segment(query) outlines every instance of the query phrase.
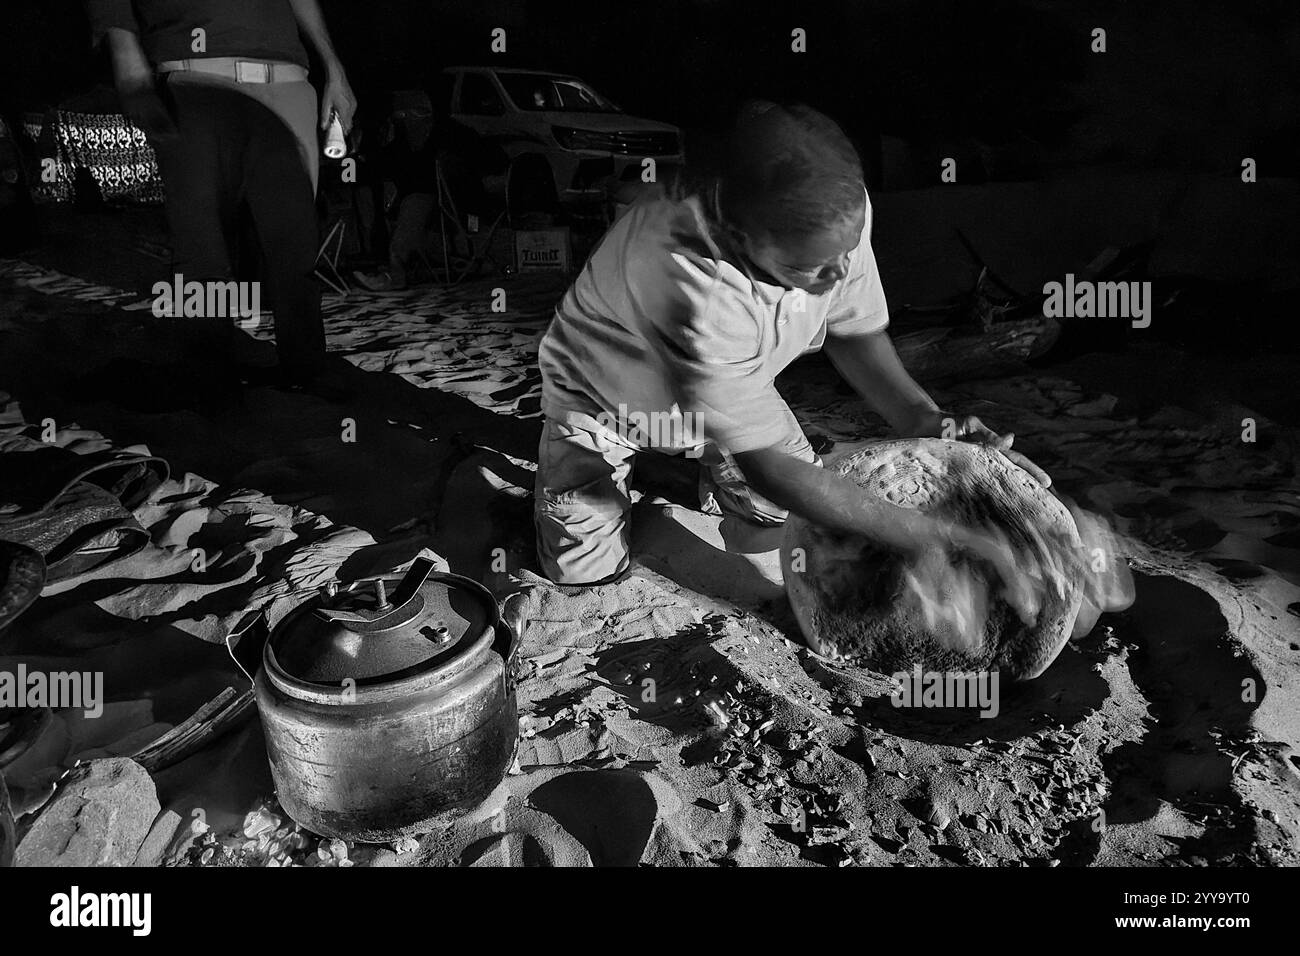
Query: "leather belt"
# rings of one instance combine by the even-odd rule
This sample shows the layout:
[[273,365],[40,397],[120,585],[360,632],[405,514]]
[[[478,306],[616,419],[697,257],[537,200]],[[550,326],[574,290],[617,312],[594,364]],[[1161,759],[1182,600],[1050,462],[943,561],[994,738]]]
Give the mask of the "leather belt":
[[280,61],[252,60],[233,57],[213,57],[159,62],[156,70],[161,73],[182,72],[196,72],[221,76],[239,83],[256,83],[260,84],[290,82],[302,82],[308,79],[308,70],[297,64]]

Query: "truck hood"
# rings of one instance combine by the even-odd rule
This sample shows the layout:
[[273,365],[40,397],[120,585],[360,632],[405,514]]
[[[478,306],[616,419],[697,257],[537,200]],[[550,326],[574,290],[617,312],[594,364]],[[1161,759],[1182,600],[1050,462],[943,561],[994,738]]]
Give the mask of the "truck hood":
[[624,113],[604,113],[573,111],[528,111],[525,115],[536,118],[551,125],[600,132],[662,132],[681,133],[677,126],[670,124],[634,116]]

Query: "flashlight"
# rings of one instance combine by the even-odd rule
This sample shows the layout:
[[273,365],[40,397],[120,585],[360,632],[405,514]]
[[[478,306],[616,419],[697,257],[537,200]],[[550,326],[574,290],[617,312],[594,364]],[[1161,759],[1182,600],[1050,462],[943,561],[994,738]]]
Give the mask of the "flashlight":
[[342,127],[336,111],[331,110],[331,121],[327,133],[324,149],[324,155],[331,160],[337,160],[343,158],[347,153],[347,148]]

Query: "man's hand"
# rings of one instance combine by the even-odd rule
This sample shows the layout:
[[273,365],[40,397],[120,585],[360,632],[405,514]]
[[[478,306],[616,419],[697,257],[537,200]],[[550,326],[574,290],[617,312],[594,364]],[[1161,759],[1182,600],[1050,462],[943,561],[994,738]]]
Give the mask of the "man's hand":
[[323,132],[329,128],[332,113],[336,112],[345,135],[351,131],[358,102],[344,74],[341,69],[336,72],[331,72],[327,78],[320,100],[320,127]]
[[[1020,563],[1006,536],[991,529],[967,529],[932,520],[903,554],[905,562],[902,579],[906,593],[914,599],[929,627],[937,636],[945,635],[964,645],[977,644],[987,620],[988,586],[996,590],[1025,624],[1033,624],[1040,612],[1045,596],[1032,578],[1021,571]],[[984,568],[983,583],[976,575],[972,559]]]
[[1051,478],[1044,471],[1022,454],[1011,450],[1015,437],[1014,433],[998,435],[975,416],[958,416],[942,410],[922,410],[914,421],[899,430],[907,437],[939,437],[960,440],[984,445],[1000,452],[1009,460],[1026,471],[1044,487],[1051,487]]
[[153,69],[146,56],[137,34],[130,30],[114,27],[106,32],[114,80],[123,113],[130,122],[145,133],[151,141],[162,142],[177,135],[176,126],[159,93],[153,73]]
[[164,142],[178,135],[178,130],[153,81],[151,79],[145,82],[133,82],[119,87],[119,97],[123,113],[132,124],[143,131],[151,142]]
[[[1051,485],[1050,477],[1025,457],[1010,450],[1015,435],[999,436],[973,416],[962,417],[940,410],[929,396],[905,371],[887,334],[879,332],[850,338],[828,337],[825,348],[835,367],[873,409],[883,416],[901,437],[945,437],[981,443],[1001,451],[1007,458],[1028,472],[1045,487]],[[945,429],[945,419],[951,420],[952,426]]]
[[865,494],[851,479],[794,458],[776,448],[735,454],[735,459],[750,486],[770,500],[820,526],[842,534],[859,535],[902,554],[913,568],[957,568],[956,555],[963,554],[976,558],[990,570],[1000,592],[1024,622],[1033,622],[1051,592],[1061,596],[1067,583],[1080,575],[1080,556],[1068,543],[1035,536],[1014,546],[1005,533],[993,528],[970,528],[894,504],[882,498]]
[[338,56],[334,49],[318,0],[289,0],[301,33],[319,57],[324,67],[326,82],[321,96],[319,124],[322,131],[327,130],[330,124],[332,114],[336,112],[345,135],[351,133],[357,102]]

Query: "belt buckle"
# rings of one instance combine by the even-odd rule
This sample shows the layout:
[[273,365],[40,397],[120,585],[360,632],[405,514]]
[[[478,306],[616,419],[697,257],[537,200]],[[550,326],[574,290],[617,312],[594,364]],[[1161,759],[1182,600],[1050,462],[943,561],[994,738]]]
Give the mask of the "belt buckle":
[[270,83],[271,68],[269,64],[245,61],[236,61],[235,65],[236,81],[240,83]]

